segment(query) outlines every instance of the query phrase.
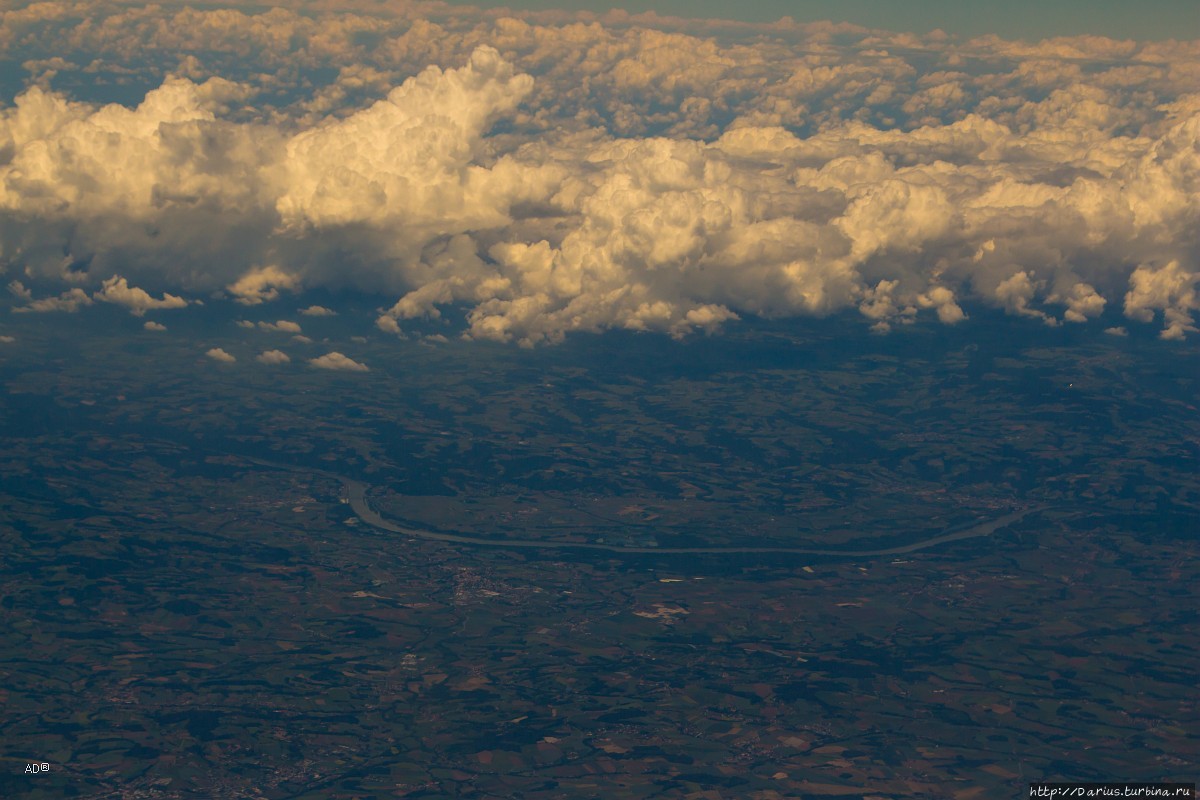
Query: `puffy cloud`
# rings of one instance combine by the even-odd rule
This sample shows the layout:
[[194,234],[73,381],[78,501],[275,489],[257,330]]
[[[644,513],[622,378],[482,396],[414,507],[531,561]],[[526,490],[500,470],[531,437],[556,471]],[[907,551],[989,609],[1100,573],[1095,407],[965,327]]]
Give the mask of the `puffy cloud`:
[[223,363],[232,363],[236,361],[236,357],[230,354],[221,348],[210,348],[205,355],[211,359]]
[[301,333],[301,326],[295,322],[284,320],[280,320],[274,323],[264,322],[257,323],[257,327],[265,331],[290,333],[295,334]]
[[230,235],[253,219],[260,143],[248,128],[215,120],[213,81],[200,85],[169,76],[133,110],[116,104],[98,108],[34,88],[17,97],[12,107],[0,111],[0,184],[0,236],[5,242],[5,257],[23,264],[26,274],[78,283],[110,275],[117,269],[131,279],[149,278],[175,287],[192,268],[209,272],[196,282],[210,286],[224,269],[233,269],[256,250],[245,236]]
[[1044,312],[1029,306],[1035,295],[1041,287],[1041,282],[1035,283],[1028,272],[1021,270],[999,283],[994,291],[994,298],[1001,303],[1005,309],[1014,314],[1036,318],[1050,325],[1055,325],[1058,321]]
[[35,313],[58,312],[74,313],[83,307],[92,305],[92,300],[85,291],[77,287],[68,290],[56,296],[33,300],[31,291],[18,281],[14,281],[9,284],[10,292],[19,299],[26,301],[26,305],[13,308],[15,313]]
[[1078,282],[1073,285],[1065,296],[1052,295],[1047,299],[1051,302],[1063,302],[1068,307],[1063,317],[1066,321],[1079,323],[1100,315],[1108,302],[1089,284]]
[[331,121],[294,136],[287,144],[285,191],[275,203],[285,226],[398,225],[426,230],[434,235],[506,224],[508,205],[528,198],[527,183],[538,180],[530,169],[518,174],[516,165],[503,158],[490,169],[475,163],[483,153],[483,134],[501,114],[510,114],[534,85],[530,76],[519,73],[492,48],[477,48],[463,68],[444,71],[432,66],[390,92],[387,98],[341,121]]
[[965,314],[961,308],[955,301],[955,294],[949,289],[942,286],[933,286],[926,292],[917,295],[917,303],[923,308],[935,308],[938,319],[945,324],[955,324],[965,319]]
[[144,330],[157,332],[167,330],[166,326],[157,322],[151,321],[146,321],[143,326]]
[[[955,325],[980,301],[1047,324],[1094,320],[1123,297],[1126,316],[1146,323],[1161,315],[1164,339],[1193,332],[1200,236],[1200,42],[1141,43],[1082,37],[1020,44],[986,36],[970,41],[816,24],[743,25],[622,15],[482,14],[439,4],[316,4],[301,11],[127,6],[90,1],[32,6],[0,16],[0,58],[27,65],[33,84],[0,110],[0,264],[16,266],[45,299],[13,290],[22,310],[77,310],[96,297],[141,311],[183,301],[179,293],[222,290],[237,303],[254,306],[306,288],[364,290],[386,298],[375,325],[394,334],[450,305],[466,308],[467,337],[533,344],[558,341],[575,330],[712,331],[741,316],[825,315],[852,308],[879,332],[927,318]],[[135,108],[103,103],[100,75],[157,86]],[[50,90],[85,69],[92,89],[85,103]],[[113,272],[167,293],[159,301]],[[258,327],[300,333],[283,321]]]
[[276,349],[267,350],[256,356],[256,360],[261,363],[270,365],[285,364],[290,362],[290,357],[285,353]]
[[1200,308],[1200,295],[1196,292],[1200,273],[1184,270],[1178,261],[1173,261],[1159,268],[1146,265],[1139,265],[1129,278],[1130,288],[1124,299],[1124,310],[1127,317],[1145,322],[1153,321],[1156,312],[1161,311],[1165,325],[1160,335],[1163,339],[1182,340],[1187,332],[1197,332],[1190,313]]
[[12,343],[16,341],[15,337],[8,335],[0,335],[0,343],[4,343],[7,344]]
[[286,272],[277,266],[270,265],[249,270],[226,288],[238,303],[245,305],[256,305],[277,299],[280,289],[294,291],[300,288],[300,277]]
[[318,305],[312,305],[300,310],[299,313],[306,316],[321,317],[335,316],[337,312],[329,308]]
[[184,308],[188,305],[187,301],[180,297],[165,292],[162,299],[156,299],[141,288],[129,286],[125,278],[115,275],[103,282],[101,290],[92,295],[95,300],[124,306],[130,309],[130,313],[136,316],[143,316],[147,310]]
[[320,357],[309,359],[309,364],[316,368],[334,370],[365,372],[370,370],[367,366],[348,357],[337,351],[334,351]]
[[9,292],[20,301],[24,302],[28,302],[32,301],[32,293],[20,280],[13,280],[8,285]]

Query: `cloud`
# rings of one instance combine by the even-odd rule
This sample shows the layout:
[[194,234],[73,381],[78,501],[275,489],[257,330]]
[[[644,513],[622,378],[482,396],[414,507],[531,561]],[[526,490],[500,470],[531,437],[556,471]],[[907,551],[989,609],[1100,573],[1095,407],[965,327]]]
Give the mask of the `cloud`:
[[0,343],[6,343],[4,344],[12,343],[16,341],[15,337],[8,335],[0,335]]
[[256,360],[261,363],[270,365],[285,364],[290,362],[290,357],[285,353],[276,349],[267,350],[256,356]]
[[312,305],[299,311],[299,313],[306,316],[321,317],[335,316],[337,312],[331,309],[318,305]]
[[309,363],[316,368],[334,370],[366,372],[370,369],[363,364],[347,357],[339,352],[334,351],[317,358],[309,359]]
[[[1200,42],[1139,43],[1084,36],[1031,42],[909,34],[788,21],[769,26],[611,14],[485,13],[442,4],[317,4],[258,12],[228,5],[134,7],[98,0],[70,6],[39,4],[0,16],[0,58],[28,66],[30,83],[0,108],[0,253],[44,299],[20,285],[17,311],[79,310],[96,297],[140,312],[216,292],[249,307],[308,289],[365,292],[378,299],[377,328],[396,335],[453,305],[465,313],[465,337],[537,345],[580,331],[714,332],[738,318],[854,313],[879,333],[918,323],[959,324],[976,303],[1047,324],[1088,323],[1116,304],[1135,322],[1161,322],[1163,339],[1193,333],[1200,240]],[[106,81],[154,87],[136,107],[105,103]],[[84,99],[52,91],[50,85],[87,85]],[[161,301],[129,283],[164,291]],[[310,305],[306,317],[333,313]]]
[[163,331],[167,330],[166,326],[154,321],[146,321],[143,326],[144,329],[148,331]]
[[236,361],[235,357],[224,350],[220,348],[212,348],[206,351],[206,356],[213,360],[224,363],[232,363]]
[[1044,312],[1029,306],[1032,300],[1041,287],[1041,282],[1036,283],[1032,280],[1029,272],[1022,270],[999,283],[994,291],[994,296],[1010,313],[1039,319],[1050,325],[1056,325],[1058,321]]
[[284,320],[280,320],[274,323],[264,322],[260,322],[256,324],[261,330],[275,332],[283,332],[297,334],[301,333],[301,326],[295,322]]
[[251,269],[226,288],[238,303],[245,305],[256,305],[277,299],[280,289],[295,291],[300,288],[300,280],[298,276],[287,273],[277,266],[267,266]]
[[165,293],[161,299],[155,299],[142,289],[129,286],[125,278],[115,275],[103,282],[101,290],[93,294],[93,300],[125,306],[135,316],[143,316],[147,310],[158,309],[173,309],[186,307],[189,303],[181,297]]
[[9,292],[20,301],[28,303],[32,301],[32,292],[23,283],[18,280],[13,280],[8,285]]
[[78,287],[70,289],[56,296],[33,301],[31,293],[19,282],[15,281],[9,284],[11,293],[28,303],[24,306],[12,308],[15,313],[38,313],[57,312],[76,313],[83,307],[90,306],[93,302],[86,292]]
[[1074,284],[1064,298],[1052,294],[1047,300],[1051,302],[1063,302],[1068,307],[1063,317],[1066,321],[1079,323],[1100,315],[1108,302],[1091,285],[1080,282]]
[[1173,261],[1158,268],[1147,265],[1139,265],[1129,278],[1130,288],[1124,299],[1124,312],[1127,317],[1144,322],[1152,321],[1156,312],[1161,311],[1165,324],[1160,337],[1169,340],[1182,340],[1188,332],[1197,332],[1191,313],[1200,307],[1200,295],[1197,291],[1197,283],[1200,279],[1200,273],[1185,270],[1178,261]]
[[520,74],[491,47],[476,48],[463,68],[446,70],[431,66],[390,92],[386,98],[342,120],[321,125],[293,136],[287,143],[285,191],[275,203],[285,226],[294,229],[356,225],[397,225],[435,235],[507,224],[507,207],[530,194],[528,183],[538,181],[537,170],[521,169],[503,157],[491,169],[475,163],[483,153],[482,136],[501,114],[510,114],[533,87],[532,77]]
[[942,323],[950,325],[956,324],[964,320],[967,316],[956,302],[954,292],[944,286],[933,286],[926,292],[918,294],[916,299],[918,304],[921,308],[935,308],[937,316]]

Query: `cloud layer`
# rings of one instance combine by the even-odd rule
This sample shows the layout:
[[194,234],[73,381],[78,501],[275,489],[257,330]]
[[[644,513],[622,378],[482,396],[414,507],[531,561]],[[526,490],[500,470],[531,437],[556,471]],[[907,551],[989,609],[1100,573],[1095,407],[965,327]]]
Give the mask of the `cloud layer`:
[[[534,344],[607,327],[684,333],[713,329],[740,315],[821,315],[852,308],[880,332],[924,316],[953,326],[971,303],[989,304],[1039,324],[1081,324],[1117,308],[1133,322],[1156,322],[1168,340],[1194,333],[1200,275],[1200,42],[1144,44],[1086,37],[1030,43],[895,34],[827,24],[758,26],[545,13],[519,19],[432,4],[404,5],[389,13],[134,9],[97,3],[44,3],[0,14],[0,56],[23,62],[31,80],[0,113],[0,258],[23,311],[77,310],[97,300],[118,303],[135,313],[186,306],[188,294],[216,292],[247,306],[316,288],[369,290],[387,298],[374,324],[392,333],[451,304],[467,308],[467,337]],[[118,94],[121,79],[150,89],[136,104],[86,102],[54,88],[85,74]],[[62,45],[53,53],[38,50],[50,34]]]

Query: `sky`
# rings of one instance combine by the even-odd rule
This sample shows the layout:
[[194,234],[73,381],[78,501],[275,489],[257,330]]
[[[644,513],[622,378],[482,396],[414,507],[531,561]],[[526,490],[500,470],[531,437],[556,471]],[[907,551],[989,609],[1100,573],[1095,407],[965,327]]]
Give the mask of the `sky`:
[[146,320],[146,336],[170,330],[170,318],[216,304],[244,310],[247,334],[298,321],[313,299],[350,291],[378,298],[378,310],[361,323],[371,335],[405,337],[431,321],[462,319],[450,336],[528,346],[553,345],[571,334],[622,329],[680,337],[716,333],[744,318],[850,317],[882,335],[920,324],[969,331],[972,308],[1000,309],[1020,325],[1081,326],[1099,336],[1148,331],[1170,343],[1197,333],[1200,290],[1200,39],[1160,42],[1083,35],[1015,40],[980,16],[961,30],[914,33],[799,19],[765,24],[556,11],[500,13],[448,4],[328,0],[274,9],[233,4],[141,6],[98,0],[61,0],[0,11],[0,280],[7,288],[0,335],[29,314],[89,314],[106,304]]
[[1090,34],[1122,39],[1186,39],[1200,37],[1200,6],[1192,0],[1147,0],[1138,4],[1122,0],[1010,0],[1006,3],[989,0],[863,0],[746,0],[734,3],[723,0],[627,0],[623,3],[591,0],[516,0],[474,4],[490,8],[510,8],[516,10],[568,9],[601,13],[617,7],[635,14],[652,11],[658,14],[697,18],[722,17],[751,22],[771,22],[786,16],[803,21],[828,20],[902,32],[925,33],[938,29],[954,34],[976,36],[991,33],[1008,38],[1029,39]]

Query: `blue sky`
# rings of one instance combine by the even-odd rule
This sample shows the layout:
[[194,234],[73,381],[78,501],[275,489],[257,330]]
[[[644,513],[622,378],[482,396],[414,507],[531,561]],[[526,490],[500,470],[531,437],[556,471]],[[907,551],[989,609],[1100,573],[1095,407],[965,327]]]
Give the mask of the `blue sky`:
[[652,10],[658,13],[692,17],[719,17],[767,23],[786,15],[802,21],[829,19],[894,30],[925,32],[939,27],[947,32],[968,35],[995,33],[1006,37],[1032,39],[1061,35],[1090,34],[1139,39],[1200,38],[1200,4],[1195,0],[1144,0],[1138,4],[1124,0],[1009,0],[1003,3],[980,0],[922,0],[913,3],[894,0],[747,0],[733,3],[722,0],[536,0],[508,0],[504,2],[479,1],[475,5],[521,9],[561,9],[603,11],[615,7],[637,12]]

